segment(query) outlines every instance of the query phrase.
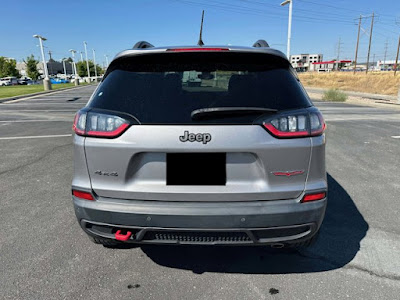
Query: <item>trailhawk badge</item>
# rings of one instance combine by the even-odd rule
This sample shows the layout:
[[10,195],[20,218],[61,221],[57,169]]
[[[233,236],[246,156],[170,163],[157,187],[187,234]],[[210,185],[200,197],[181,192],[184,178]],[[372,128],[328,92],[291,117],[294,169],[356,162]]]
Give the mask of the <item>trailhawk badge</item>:
[[207,133],[199,133],[195,134],[193,133],[189,133],[189,131],[185,131],[183,136],[180,136],[179,139],[181,142],[185,142],[190,141],[188,142],[193,142],[198,141],[196,142],[201,142],[204,144],[208,143],[212,139],[211,134]]

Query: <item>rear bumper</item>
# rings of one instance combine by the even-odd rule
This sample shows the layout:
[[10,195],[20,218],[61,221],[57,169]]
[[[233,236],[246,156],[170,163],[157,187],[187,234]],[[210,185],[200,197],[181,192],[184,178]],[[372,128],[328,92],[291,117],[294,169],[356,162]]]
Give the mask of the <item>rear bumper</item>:
[[302,242],[312,237],[318,230],[324,217],[327,199],[306,203],[300,203],[301,198],[289,200],[219,203],[189,202],[171,202],[134,200],[123,200],[104,198],[99,198],[95,201],[87,201],[73,197],[75,212],[79,222],[84,231],[89,235],[113,239],[115,232],[119,229],[124,229],[132,232],[132,236],[128,242],[147,244],[186,244],[237,245],[256,244],[293,243]]

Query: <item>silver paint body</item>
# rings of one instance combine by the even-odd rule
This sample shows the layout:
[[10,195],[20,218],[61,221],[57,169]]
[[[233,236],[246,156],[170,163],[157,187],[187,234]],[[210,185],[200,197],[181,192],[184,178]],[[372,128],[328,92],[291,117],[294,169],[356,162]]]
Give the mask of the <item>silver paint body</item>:
[[[307,192],[327,190],[327,183],[325,165],[325,135],[314,137],[287,139],[278,139],[272,136],[259,125],[204,125],[200,126],[184,125],[133,125],[118,138],[108,139],[74,136],[74,172],[72,188],[86,191],[93,191],[98,197],[98,201],[91,202],[74,199],[76,213],[80,222],[83,220],[117,225],[171,227],[171,222],[159,223],[142,223],[138,221],[130,223],[126,218],[119,220],[117,214],[106,214],[107,210],[123,213],[142,214],[144,219],[152,215],[152,210],[155,215],[172,214],[168,208],[168,202],[175,213],[186,215],[197,215],[196,208],[201,210],[200,214],[205,221],[199,222],[195,217],[192,222],[186,221],[172,226],[183,228],[200,228],[207,224],[207,202],[210,217],[218,211],[225,217],[226,221],[222,227],[231,228],[247,227],[246,223],[230,222],[226,215],[238,215],[248,219],[245,208],[242,214],[239,207],[254,206],[254,203],[259,203],[257,210],[269,212],[285,207],[279,212],[280,222],[276,216],[269,220],[270,214],[266,212],[265,225],[257,223],[256,227],[291,225],[309,222],[316,223],[316,231],[321,224],[326,205],[326,199],[320,200],[318,205],[300,203],[302,196]],[[166,155],[170,152],[226,152],[226,186],[174,186],[166,185]],[[212,137],[207,143],[199,142],[183,142],[178,138],[186,132],[193,133],[208,133]],[[119,57],[163,52],[172,47],[122,51],[114,59]],[[258,52],[285,57],[279,50],[239,47],[229,47],[231,51]],[[294,176],[275,176],[273,172],[299,171],[305,172]],[[222,225],[211,220],[207,228],[218,229]],[[118,176],[105,176],[97,171],[116,174]],[[186,207],[192,207],[193,211],[189,213]],[[142,204],[147,209],[141,210]],[[90,213],[85,209],[90,207]],[[237,211],[231,211],[236,207]]]

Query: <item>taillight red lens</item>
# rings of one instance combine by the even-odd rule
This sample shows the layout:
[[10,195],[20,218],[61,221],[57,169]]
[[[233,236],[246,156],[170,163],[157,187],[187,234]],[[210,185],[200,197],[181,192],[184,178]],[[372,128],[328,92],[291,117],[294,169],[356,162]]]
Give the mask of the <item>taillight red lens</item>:
[[220,48],[202,47],[198,47],[194,48],[177,48],[167,49],[167,51],[174,52],[190,52],[207,51],[229,51],[229,49],[227,48]]
[[283,115],[279,116],[269,119],[262,124],[264,128],[274,136],[278,138],[297,138],[304,137],[317,136],[323,134],[325,128],[325,124],[322,116],[317,110],[312,112],[305,112],[295,113],[288,115]]
[[326,192],[318,192],[320,193],[307,194],[304,196],[302,202],[308,202],[320,200],[326,198]]
[[73,128],[76,134],[85,136],[94,137],[99,137],[114,138],[119,136],[128,128],[130,124],[128,121],[121,117],[114,115],[95,112],[78,112],[75,117],[74,124]]
[[118,136],[125,131],[129,124],[125,123],[123,123],[117,127],[113,130],[109,131],[101,130],[91,130],[87,131],[87,136],[106,137],[114,137]]
[[293,132],[282,131],[276,128],[271,124],[264,124],[264,126],[269,132],[275,136],[283,138],[286,137],[304,137],[309,135],[309,132],[305,130],[306,131],[291,131]]
[[94,200],[94,198],[92,194],[88,192],[85,192],[76,190],[72,190],[72,194],[76,197],[81,199],[90,200]]

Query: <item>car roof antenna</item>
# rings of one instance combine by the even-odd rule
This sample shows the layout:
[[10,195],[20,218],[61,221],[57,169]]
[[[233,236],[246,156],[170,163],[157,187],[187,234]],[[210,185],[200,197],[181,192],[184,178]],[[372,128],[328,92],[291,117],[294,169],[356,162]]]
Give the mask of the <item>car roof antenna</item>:
[[204,9],[202,12],[201,26],[200,31],[199,40],[197,44],[200,46],[203,46],[204,44],[203,40],[202,39],[203,22],[204,16]]

